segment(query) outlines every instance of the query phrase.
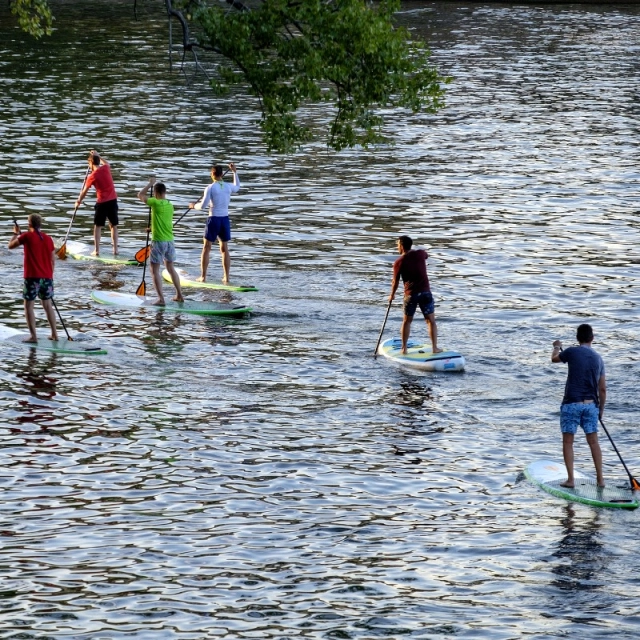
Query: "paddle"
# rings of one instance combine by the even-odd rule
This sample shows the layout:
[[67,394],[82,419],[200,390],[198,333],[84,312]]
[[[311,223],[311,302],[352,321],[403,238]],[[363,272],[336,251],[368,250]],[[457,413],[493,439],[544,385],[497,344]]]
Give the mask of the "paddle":
[[601,418],[598,419],[610,441],[622,464],[629,478],[630,483],[632,490],[640,490],[640,484],[631,474],[627,466],[621,456],[617,448],[604,424]]
[[151,207],[149,207],[149,212],[147,232],[146,245],[144,249],[142,249],[136,253],[136,260],[140,261],[142,260],[138,260],[138,255],[143,251],[145,252],[144,259],[144,264],[143,271],[142,280],[139,286],[136,291],[136,295],[145,297],[146,293],[146,285],[145,280],[146,266],[150,251],[149,245],[149,241],[151,222]]
[[374,359],[376,359],[378,354],[378,350],[386,324],[392,303],[392,300],[390,300],[387,308],[386,313],[378,339],[374,352]]
[[[71,221],[64,239],[63,243],[60,248],[56,252],[56,254],[59,259],[66,259],[66,244],[74,221],[79,205],[77,203],[74,209]],[[88,167],[85,175],[80,193],[84,190],[85,183],[92,168]]]
[[51,300],[59,318],[65,332],[69,341],[73,341],[73,339],[70,335],[68,331],[54,299],[52,297]]

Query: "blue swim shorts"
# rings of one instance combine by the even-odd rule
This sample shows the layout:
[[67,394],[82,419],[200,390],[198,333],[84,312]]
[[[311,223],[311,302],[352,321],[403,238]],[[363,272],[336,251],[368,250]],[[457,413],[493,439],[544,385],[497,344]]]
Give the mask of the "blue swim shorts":
[[228,216],[223,216],[219,217],[215,216],[209,216],[207,220],[206,230],[205,228],[204,238],[210,242],[214,242],[218,239],[224,242],[228,242],[231,238],[230,225],[230,220]]
[[25,278],[23,285],[23,299],[27,301],[34,301],[37,297],[42,300],[52,299],[54,295],[54,289],[53,280],[48,278]]
[[176,256],[174,241],[153,241],[151,246],[150,261],[153,264],[162,264],[163,261],[171,262],[175,262]]
[[585,434],[598,433],[598,428],[599,408],[593,403],[571,403],[561,405],[561,413],[560,417],[561,431],[563,433],[576,434],[578,425],[581,426]]
[[428,291],[405,297],[403,306],[405,315],[409,317],[413,317],[418,306],[419,306],[422,312],[425,317],[433,313],[434,313],[435,307],[434,300],[431,292]]

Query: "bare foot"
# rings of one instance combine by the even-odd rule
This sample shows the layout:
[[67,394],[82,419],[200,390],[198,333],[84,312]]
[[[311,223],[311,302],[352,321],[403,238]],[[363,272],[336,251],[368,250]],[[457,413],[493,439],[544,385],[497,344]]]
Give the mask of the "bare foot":
[[569,480],[566,481],[561,483],[560,482],[560,486],[567,488],[574,488],[574,484],[573,482],[569,482]]
[[404,355],[408,354],[407,353],[407,349],[406,348],[402,348],[404,349],[401,349],[400,353]]
[[55,334],[50,336],[49,335],[49,340],[57,342],[58,341],[58,337],[57,334]]
[[223,277],[222,280],[222,284],[227,285],[229,284],[229,279],[227,277]]
[[442,353],[443,351],[444,350],[440,348],[436,348],[432,350],[432,353]]
[[165,306],[165,302],[164,299],[159,299],[158,297],[158,299],[150,303],[151,305],[156,306]]
[[597,487],[600,488],[605,488],[605,484],[604,480],[601,480],[597,482]]
[[199,277],[195,279],[197,280],[195,281],[200,282],[206,282],[206,277],[202,276]]
[[94,256],[99,257],[99,251],[94,250],[90,255]]
[[171,299],[176,302],[184,302],[184,298],[181,296],[176,295]]
[[37,338],[35,337],[29,337],[31,338],[24,339],[23,342],[26,343],[37,343]]

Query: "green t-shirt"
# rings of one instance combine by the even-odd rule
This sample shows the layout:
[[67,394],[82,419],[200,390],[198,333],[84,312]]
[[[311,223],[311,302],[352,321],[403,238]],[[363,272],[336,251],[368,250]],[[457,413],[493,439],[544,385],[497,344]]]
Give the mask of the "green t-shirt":
[[152,198],[147,199],[147,205],[151,207],[151,228],[152,240],[157,241],[170,241],[174,240],[173,229],[173,220],[174,208],[171,202],[165,199]]

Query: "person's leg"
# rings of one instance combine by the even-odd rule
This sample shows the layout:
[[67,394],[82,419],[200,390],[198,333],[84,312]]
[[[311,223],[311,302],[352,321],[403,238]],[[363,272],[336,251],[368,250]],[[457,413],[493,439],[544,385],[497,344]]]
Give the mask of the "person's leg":
[[598,439],[598,427],[599,409],[594,403],[586,405],[581,418],[581,423],[586,436],[587,442],[590,448],[592,457],[596,471],[597,483],[599,487],[605,487],[602,465],[602,454]]
[[603,476],[602,459],[602,454],[597,433],[591,433],[586,435],[587,442],[590,448],[592,457],[596,471],[597,483],[599,487],[604,487],[605,484]]
[[573,445],[575,436],[571,433],[563,433],[563,457],[567,472],[567,480],[561,484],[561,486],[573,488],[575,483],[574,476],[574,454]]
[[196,281],[202,282],[206,282],[206,276],[209,262],[209,258],[211,247],[211,242],[205,238],[204,241],[201,257],[201,276]]
[[406,353],[407,349],[407,345],[410,334],[411,324],[414,316],[404,315],[403,320],[401,328],[401,336],[402,346],[401,353]]
[[560,423],[563,440],[563,457],[567,471],[567,480],[560,484],[561,486],[573,488],[575,482],[574,477],[574,452],[573,447],[575,435],[579,421],[579,413],[582,409],[582,405],[570,404],[562,404],[560,411]]
[[54,307],[51,299],[42,299],[41,302],[46,314],[47,319],[51,329],[50,339],[54,341],[58,341],[58,337],[56,323],[56,316]]
[[429,314],[425,316],[425,318],[432,345],[432,353],[439,353],[443,351],[442,349],[438,348],[437,343],[438,334],[437,331],[437,325],[434,312]]
[[94,225],[94,250],[92,255],[99,256],[100,254],[100,248],[101,234],[102,226]]
[[163,286],[161,274],[160,270],[161,264],[159,263],[151,263],[152,276],[154,285],[157,295],[157,299],[150,304],[164,306],[165,302],[163,292]]
[[223,271],[223,277],[222,281],[225,285],[229,283],[230,269],[230,255],[228,247],[228,242],[219,240],[219,244],[221,256],[221,260]]
[[176,290],[176,295],[172,300],[179,302],[183,302],[184,300],[181,289],[180,280],[179,275],[175,269],[172,261],[165,260],[165,265],[167,270],[171,276],[173,284]]
[[114,255],[118,255],[118,227],[119,226],[110,224],[111,230],[111,236],[113,248],[113,253]]
[[34,300],[26,300],[25,298],[24,302],[25,316],[30,336],[31,337],[24,342],[37,342],[36,330],[36,326],[34,306]]

